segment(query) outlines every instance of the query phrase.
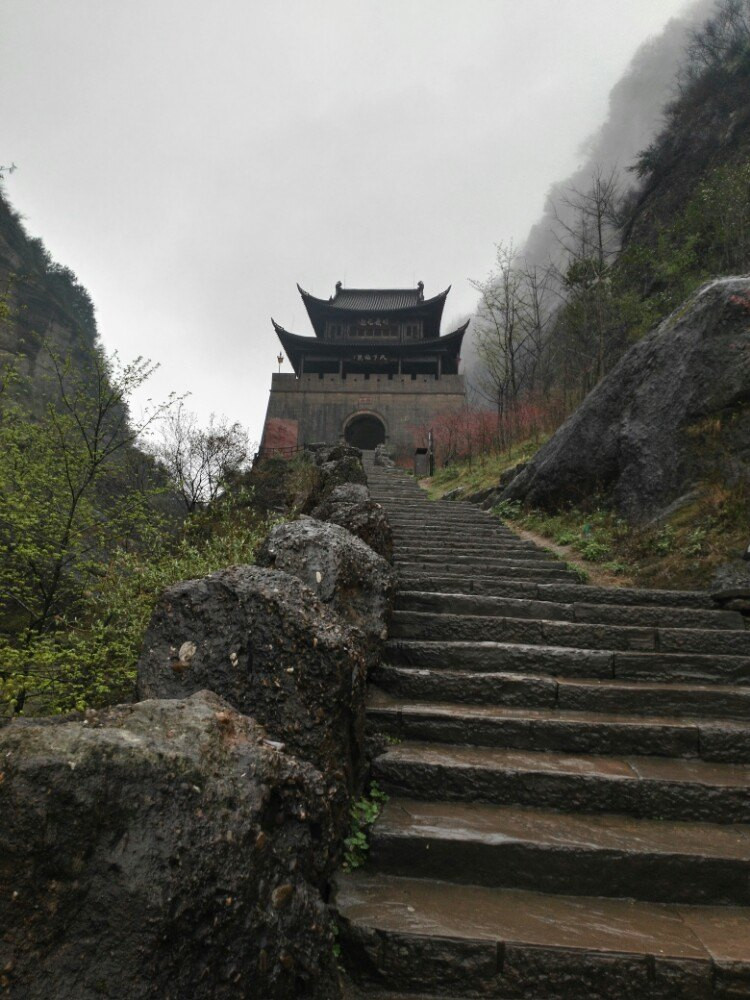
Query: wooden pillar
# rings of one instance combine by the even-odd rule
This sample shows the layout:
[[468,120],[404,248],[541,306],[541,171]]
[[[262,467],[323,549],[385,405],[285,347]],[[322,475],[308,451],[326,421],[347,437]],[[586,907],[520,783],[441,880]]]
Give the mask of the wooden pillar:
[[305,374],[304,373],[304,362],[305,358],[304,353],[301,354],[300,365],[300,377]]
[[437,378],[440,379],[442,375],[442,355],[438,354],[436,359],[437,363]]

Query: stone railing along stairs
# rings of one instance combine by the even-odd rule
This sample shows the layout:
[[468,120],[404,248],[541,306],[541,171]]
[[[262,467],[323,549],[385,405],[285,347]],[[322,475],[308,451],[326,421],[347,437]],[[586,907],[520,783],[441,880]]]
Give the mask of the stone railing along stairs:
[[372,832],[368,867],[339,877],[335,893],[344,962],[353,981],[352,996],[395,998],[422,996],[636,1000],[659,998],[750,997],[750,633],[737,613],[715,610],[701,593],[611,589],[583,585],[559,560],[468,503],[431,503],[410,475],[367,463],[371,493],[386,508],[394,533],[399,588],[384,662],[371,679],[368,722],[393,740],[374,763],[374,779],[391,796]]

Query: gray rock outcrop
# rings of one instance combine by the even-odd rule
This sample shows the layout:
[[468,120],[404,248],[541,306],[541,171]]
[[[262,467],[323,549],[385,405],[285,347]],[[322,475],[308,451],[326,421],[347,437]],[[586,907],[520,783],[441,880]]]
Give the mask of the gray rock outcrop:
[[329,450],[318,453],[317,457],[320,476],[319,498],[323,499],[339,486],[346,484],[359,484],[366,485],[367,481],[361,459],[361,453],[358,449],[345,445],[340,445]]
[[393,556],[393,533],[382,506],[370,498],[368,487],[360,484],[345,484],[336,487],[319,505],[312,510],[311,516],[319,520],[337,524],[349,531],[368,545],[379,555],[391,563]]
[[216,572],[203,579],[182,582],[166,589],[155,608],[138,665],[138,697],[143,698],[181,698],[201,689],[213,690],[241,712],[253,717],[288,751],[314,764],[323,774],[338,804],[338,820],[346,824],[346,793],[353,788],[363,730],[367,648],[362,632],[350,627],[294,575],[255,566],[239,566]]
[[0,967],[4,995],[32,1000],[234,1000],[244,998],[331,1000],[339,996],[330,921],[319,891],[330,870],[334,829],[325,785],[314,767],[267,746],[262,729],[214,695],[204,691],[184,700],[146,701],[76,718],[17,721],[0,730],[0,882]]
[[738,482],[750,475],[750,277],[733,277],[710,282],[647,337],[635,344],[574,413],[502,493],[503,499],[518,500],[549,509],[599,492],[610,496],[618,511],[633,520],[648,520],[703,479],[719,474],[726,482]]
[[282,524],[273,528],[257,554],[258,563],[298,577],[314,591],[317,597],[331,607],[343,619],[363,632],[371,649],[376,648],[384,637],[393,598],[393,580],[391,568],[369,545],[338,524],[321,522],[313,518],[303,518],[297,521]]

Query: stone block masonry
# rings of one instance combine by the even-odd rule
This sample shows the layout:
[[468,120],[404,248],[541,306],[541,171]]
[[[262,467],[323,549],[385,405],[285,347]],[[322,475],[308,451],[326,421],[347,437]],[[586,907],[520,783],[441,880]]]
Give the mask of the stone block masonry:
[[348,425],[359,416],[371,414],[383,423],[386,443],[396,452],[411,452],[415,445],[415,433],[418,428],[429,427],[437,414],[461,409],[465,400],[464,376],[460,375],[444,375],[438,380],[434,376],[386,375],[352,375],[342,378],[336,374],[306,374],[299,376],[284,373],[273,375],[266,420],[266,428],[283,419],[287,428],[292,421],[297,425],[297,446],[317,442],[335,442],[345,438]]

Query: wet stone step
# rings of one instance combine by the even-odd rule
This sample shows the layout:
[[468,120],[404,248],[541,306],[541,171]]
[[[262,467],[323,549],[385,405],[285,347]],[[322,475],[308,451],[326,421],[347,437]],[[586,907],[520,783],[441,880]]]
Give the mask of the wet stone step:
[[368,725],[372,731],[407,741],[438,742],[554,752],[700,758],[705,760],[729,763],[750,763],[750,722],[707,717],[653,716],[646,711],[641,715],[561,710],[556,708],[533,708],[512,706],[414,700],[371,686],[367,709]]
[[397,561],[427,559],[445,560],[447,555],[452,559],[459,557],[466,561],[488,556],[526,560],[539,560],[560,562],[554,555],[541,549],[506,543],[500,540],[493,540],[474,547],[459,545],[454,545],[447,541],[439,544],[406,546],[397,544]]
[[467,556],[487,554],[488,547],[493,550],[498,547],[525,552],[543,553],[549,557],[552,553],[532,544],[522,542],[515,538],[509,537],[490,530],[483,530],[475,534],[471,542],[466,542],[461,536],[431,532],[422,537],[413,537],[405,538],[399,535],[397,531],[393,532],[394,542],[399,553],[439,552],[444,547]]
[[426,531],[422,528],[401,528],[392,525],[394,536],[403,547],[419,546],[428,547],[436,547],[443,544],[450,544],[454,546],[463,546],[470,550],[480,548],[489,538],[529,550],[543,551],[544,547],[489,525],[476,528],[467,532],[457,529],[450,529]]
[[[484,574],[491,572],[496,574],[497,578],[522,579],[536,580],[550,582],[575,582],[579,577],[572,571],[564,568],[564,564],[550,564],[510,565],[509,561],[485,560],[481,567],[477,567],[477,572]],[[415,572],[422,574],[428,571],[441,575],[455,567],[452,562],[441,563],[413,562],[405,562],[395,560],[395,569],[399,575],[404,572],[411,574]],[[463,565],[462,572],[466,572],[469,567]]]
[[523,539],[495,523],[485,521],[470,525],[438,523],[433,522],[427,513],[415,516],[412,522],[405,523],[394,520],[386,509],[386,514],[395,536],[405,543],[422,544],[428,543],[439,544],[446,540],[458,543],[472,544],[488,538],[494,538],[521,545],[536,545],[528,539]]
[[750,826],[647,820],[615,815],[585,816],[479,803],[433,802],[393,798],[386,804],[371,834],[370,866],[388,874],[488,886],[527,889],[548,893],[637,898],[645,901],[744,906],[750,905]]
[[384,506],[395,519],[408,521],[416,515],[427,516],[434,523],[454,524],[459,523],[480,523],[495,524],[505,530],[512,531],[511,527],[496,516],[472,506],[452,509],[440,509],[430,502],[415,502],[407,500],[390,499],[382,497],[378,501]]
[[473,674],[465,671],[437,671],[399,667],[381,664],[372,671],[370,681],[394,696],[410,699],[448,701],[478,704],[553,708],[557,706],[558,696],[558,680],[552,677],[525,675],[518,673],[497,673],[485,672]]
[[705,654],[587,650],[569,647],[517,643],[407,640],[391,639],[385,646],[385,658],[392,665],[405,665],[437,670],[480,672],[520,672],[565,677],[587,677],[656,683],[719,684],[744,687],[750,686],[750,657]]
[[460,541],[472,541],[491,536],[517,542],[525,541],[515,534],[504,529],[499,525],[490,521],[484,521],[472,524],[446,523],[433,522],[428,513],[417,515],[411,520],[406,522],[393,517],[385,507],[386,515],[396,536],[417,541],[426,541],[441,542],[445,537]]
[[394,540],[400,554],[410,554],[417,553],[432,554],[449,551],[453,554],[469,557],[478,555],[487,554],[487,547],[491,546],[493,551],[497,549],[510,550],[527,553],[541,554],[549,558],[553,554],[540,547],[488,532],[470,542],[466,542],[459,538],[445,537],[437,538],[432,534],[426,538],[405,540],[394,533]]
[[750,631],[729,629],[671,628],[616,625],[473,615],[443,614],[412,611],[394,611],[389,633],[395,638],[459,641],[479,640],[505,642],[535,643],[582,648],[698,653],[710,653],[738,656],[750,656]]
[[483,529],[473,534],[473,539],[469,543],[460,534],[431,532],[420,535],[416,533],[408,536],[402,535],[396,530],[393,531],[394,541],[400,552],[424,551],[428,552],[438,550],[445,545],[452,550],[463,552],[468,555],[484,553],[487,546],[501,546],[507,549],[514,549],[526,552],[545,552],[543,548],[499,533],[489,529]]
[[398,667],[382,664],[373,671],[372,682],[395,696],[418,700],[452,701],[460,703],[545,708],[590,712],[692,716],[704,714],[710,717],[743,721],[750,719],[750,687],[732,687],[716,684],[708,686],[677,683],[630,682],[528,675],[509,673],[454,671]]
[[588,603],[629,606],[643,606],[676,607],[681,609],[694,608],[709,610],[715,608],[707,594],[697,591],[674,591],[648,590],[637,588],[608,588],[584,584],[578,581],[573,584],[548,584],[523,581],[502,580],[493,575],[485,576],[480,574],[466,575],[464,570],[442,573],[408,571],[401,568],[397,573],[403,589],[423,591],[440,591],[501,596],[532,596],[537,599],[562,602],[583,601]]
[[440,593],[399,590],[395,605],[397,610],[539,619],[602,624],[639,625],[684,628],[744,630],[744,619],[738,612],[651,606],[570,603],[473,595],[446,592]]
[[476,531],[496,532],[507,537],[514,537],[520,539],[520,536],[496,519],[482,515],[467,518],[435,519],[431,511],[427,509],[407,515],[400,514],[387,505],[381,503],[394,529],[406,535],[422,532],[424,536],[426,526],[431,525],[435,532],[446,533],[469,540],[473,537]]
[[[425,591],[472,594],[488,594],[496,596],[528,596],[536,599],[538,584],[537,580],[509,579],[496,576],[466,576],[466,568],[457,571],[441,570],[437,572],[401,567],[396,572],[398,590]],[[579,586],[572,582],[569,586]]]
[[392,638],[387,641],[384,652],[385,663],[437,670],[480,672],[516,672],[554,676],[580,676],[610,679],[614,676],[614,654],[608,651],[586,650],[541,645],[526,645],[515,643],[405,640]]
[[566,710],[671,714],[692,716],[703,715],[747,721],[750,717],[750,687],[690,684],[679,682],[671,683],[590,680],[563,678],[558,681],[557,707]]
[[555,558],[543,553],[539,554],[513,551],[507,552],[500,548],[493,548],[480,556],[469,556],[461,554],[453,554],[448,551],[429,553],[418,552],[395,554],[393,562],[396,568],[403,564],[418,562],[424,566],[435,564],[442,565],[449,563],[454,566],[491,566],[501,568],[507,566],[519,568],[542,569],[566,569],[565,564]]
[[413,521],[416,516],[429,517],[431,522],[437,524],[462,524],[494,523],[508,530],[512,530],[498,518],[491,514],[473,507],[445,510],[438,509],[430,502],[412,502],[405,500],[393,500],[389,501],[383,498],[382,504],[388,509],[394,520],[406,522]]
[[672,998],[740,997],[750,978],[746,944],[750,937],[750,914],[742,908],[691,906],[540,893],[355,872],[338,878],[335,893],[344,959],[352,977],[400,990],[453,992],[463,996],[549,1000],[665,1000]]
[[374,761],[373,770],[376,780],[387,793],[408,798],[490,803],[534,807],[578,813],[616,813],[645,818],[733,824],[750,822],[750,770],[749,766],[671,758],[628,756],[624,757],[568,754],[407,742],[391,747]]

